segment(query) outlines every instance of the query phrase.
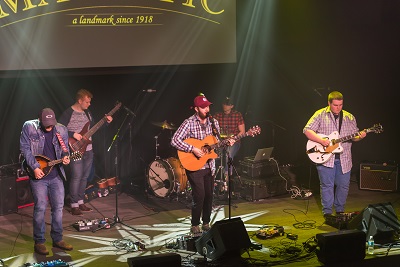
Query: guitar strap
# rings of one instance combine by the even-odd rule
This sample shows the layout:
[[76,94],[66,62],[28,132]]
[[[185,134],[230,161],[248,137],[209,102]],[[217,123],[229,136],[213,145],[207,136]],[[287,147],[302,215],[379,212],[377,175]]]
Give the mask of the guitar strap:
[[58,139],[60,144],[63,151],[63,152],[68,153],[68,150],[64,142],[61,137],[61,135],[57,132],[56,131],[56,135]]
[[342,109],[339,115],[339,134],[341,129],[343,118],[343,111]]

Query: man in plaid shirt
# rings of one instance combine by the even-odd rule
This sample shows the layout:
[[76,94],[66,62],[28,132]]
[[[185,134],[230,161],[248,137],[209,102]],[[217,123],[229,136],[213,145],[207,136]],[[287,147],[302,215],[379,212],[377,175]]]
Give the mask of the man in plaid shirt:
[[[187,177],[191,186],[193,201],[192,205],[191,232],[194,235],[199,235],[203,231],[208,231],[210,228],[210,224],[212,208],[214,183],[213,175],[215,171],[215,159],[209,159],[199,170],[193,171],[186,170]],[[173,135],[171,142],[172,146],[181,151],[194,154],[198,158],[204,157],[207,152],[202,150],[202,149],[189,144],[185,140],[189,138],[193,138],[201,140],[213,134],[212,123],[209,114],[211,104],[203,94],[195,98],[193,108],[196,113],[183,121],[183,122]],[[219,125],[217,120],[213,120],[216,129],[219,134]],[[202,220],[202,227],[200,230],[200,217]],[[233,138],[229,143],[233,145],[234,141]]]
[[[233,109],[234,105],[232,99],[228,97],[226,97],[222,105],[223,111],[215,114],[214,117],[219,123],[222,137],[227,137],[234,136],[245,133],[245,123],[243,117],[241,113]],[[228,164],[227,157],[229,156],[232,160],[238,152],[240,148],[240,141],[238,141],[232,146],[228,147],[226,152],[224,165],[225,181],[228,174]]]
[[[341,143],[342,153],[337,153],[324,163],[316,166],[318,172],[320,183],[320,187],[322,210],[324,217],[331,215],[334,206],[337,215],[344,212],[349,187],[352,164],[352,158],[351,151],[352,141],[361,141],[366,135],[366,131],[361,131],[359,135],[346,142]],[[335,131],[339,132],[341,137],[351,135],[359,131],[355,117],[350,113],[342,109],[343,107],[343,95],[337,91],[332,91],[328,96],[328,106],[318,110],[314,114],[309,120],[303,130],[303,132],[309,140],[319,143],[324,147],[331,145],[329,138],[323,138],[318,134],[329,135]]]

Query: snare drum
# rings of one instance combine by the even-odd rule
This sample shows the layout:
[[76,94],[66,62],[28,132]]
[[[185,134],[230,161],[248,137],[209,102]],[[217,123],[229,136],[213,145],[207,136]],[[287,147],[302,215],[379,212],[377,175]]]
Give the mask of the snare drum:
[[171,157],[165,160],[156,160],[152,162],[149,166],[148,173],[148,183],[150,187],[156,196],[163,197],[169,196],[173,192],[178,192],[182,191],[186,188],[187,184],[187,179],[185,170],[178,159]]

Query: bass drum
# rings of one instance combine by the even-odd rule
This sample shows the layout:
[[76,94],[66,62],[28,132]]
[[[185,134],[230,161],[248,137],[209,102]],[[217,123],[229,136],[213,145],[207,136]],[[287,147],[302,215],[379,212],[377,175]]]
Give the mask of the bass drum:
[[178,159],[172,157],[165,160],[156,160],[152,162],[149,166],[148,173],[148,185],[157,197],[165,197],[169,196],[173,192],[178,192],[182,191],[186,188],[187,182],[186,174],[184,169],[180,163]]

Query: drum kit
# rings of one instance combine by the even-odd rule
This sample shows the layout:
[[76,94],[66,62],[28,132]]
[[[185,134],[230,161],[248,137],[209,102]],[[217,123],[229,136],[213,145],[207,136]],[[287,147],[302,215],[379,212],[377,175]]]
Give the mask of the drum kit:
[[[159,145],[158,138],[161,132],[155,136],[155,160],[150,163],[147,174],[147,180],[149,188],[153,192],[155,196],[162,198],[171,197],[179,198],[179,196],[188,197],[190,192],[190,186],[187,179],[186,172],[178,158],[171,156],[162,160],[158,154],[158,149]],[[163,130],[170,130],[171,136],[172,138],[172,130],[178,129],[172,123],[168,123],[166,120],[162,122],[152,122],[152,124],[159,127]]]

